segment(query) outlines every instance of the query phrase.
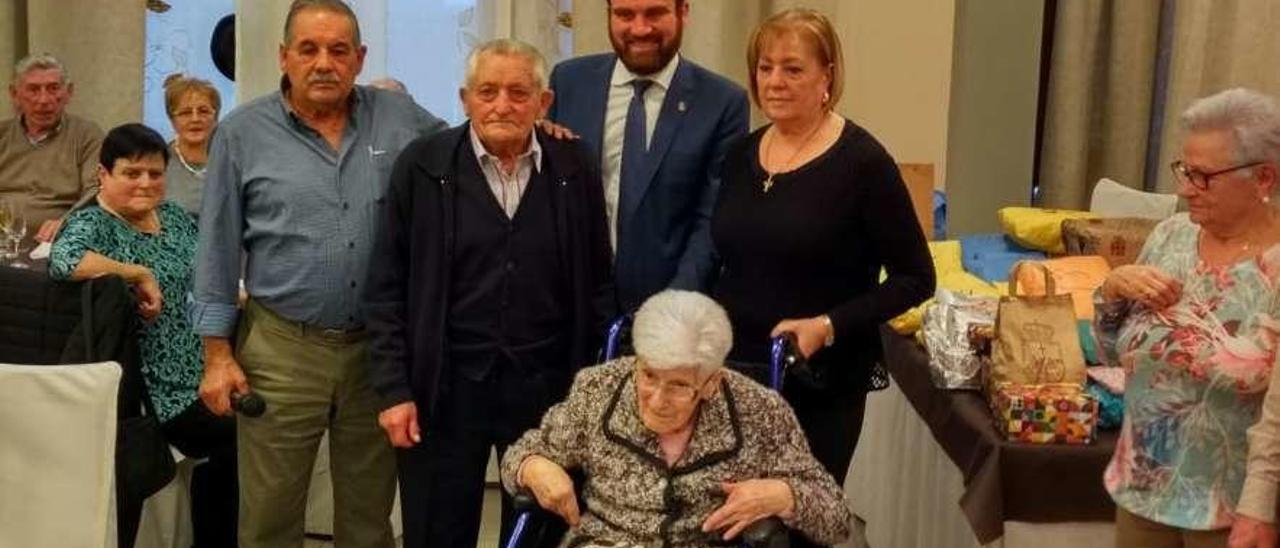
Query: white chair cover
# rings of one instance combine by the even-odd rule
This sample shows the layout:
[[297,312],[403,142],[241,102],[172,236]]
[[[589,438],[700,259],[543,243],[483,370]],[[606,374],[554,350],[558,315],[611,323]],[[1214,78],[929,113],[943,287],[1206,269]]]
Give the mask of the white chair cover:
[[1124,217],[1135,217],[1162,220],[1174,214],[1177,210],[1178,198],[1175,194],[1150,193],[1130,188],[1107,178],[1101,178],[1094,188],[1091,199],[1090,212],[1109,218]]
[[34,366],[0,364],[0,547],[116,547],[114,475],[118,388],[122,374],[120,366],[114,362],[79,365]]

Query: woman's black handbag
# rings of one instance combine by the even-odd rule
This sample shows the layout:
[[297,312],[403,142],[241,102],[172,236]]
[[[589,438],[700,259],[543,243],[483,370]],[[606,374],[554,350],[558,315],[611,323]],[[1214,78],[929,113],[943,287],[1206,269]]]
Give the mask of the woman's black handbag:
[[[176,464],[168,444],[165,440],[140,371],[131,371],[124,374],[123,382],[129,384],[127,392],[137,395],[141,402],[142,414],[132,415],[139,409],[125,398],[126,406],[120,410],[121,417],[118,423],[116,454],[116,479],[128,494],[140,501],[157,492],[173,480],[176,474]],[[97,345],[93,343],[94,330],[93,287],[95,280],[91,279],[84,282],[82,289],[82,332],[84,339],[84,359],[88,362],[96,361]]]

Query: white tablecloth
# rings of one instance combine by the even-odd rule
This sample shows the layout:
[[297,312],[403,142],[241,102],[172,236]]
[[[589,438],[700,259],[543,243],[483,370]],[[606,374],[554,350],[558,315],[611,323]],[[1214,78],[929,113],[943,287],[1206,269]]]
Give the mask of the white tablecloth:
[[[846,486],[855,514],[865,521],[867,545],[877,548],[969,548],[980,546],[958,504],[964,488],[962,475],[934,439],[928,427],[894,382],[888,389],[868,395],[863,428]],[[1114,526],[1106,522],[1076,522],[1041,524],[1005,521],[1005,537],[986,546],[1009,548],[1106,548],[1114,545]]]

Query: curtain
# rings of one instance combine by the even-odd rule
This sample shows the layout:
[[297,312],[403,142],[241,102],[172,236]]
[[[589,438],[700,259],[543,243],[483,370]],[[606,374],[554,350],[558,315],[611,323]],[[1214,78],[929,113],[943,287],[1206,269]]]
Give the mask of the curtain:
[[[62,61],[75,85],[75,93],[67,110],[96,122],[106,130],[121,123],[141,121],[146,1],[142,0],[126,0],[107,2],[96,0],[0,0],[0,83],[7,93],[16,61],[31,53],[49,52]],[[0,117],[7,118],[11,112]]]
[[1039,180],[1041,203],[1050,207],[1087,208],[1092,185],[1104,175],[1132,187],[1142,188],[1155,77],[1161,2],[1157,0],[1060,0],[1057,4],[1045,117]]
[[[1166,0],[1166,17],[1162,18],[1160,0],[1059,0],[1046,107],[1039,182],[1044,206],[1086,208],[1093,184],[1103,176],[1136,188],[1146,187],[1161,192],[1176,192],[1175,184],[1166,166],[1180,155],[1182,134],[1177,119],[1193,100],[1233,87],[1248,87],[1277,96],[1280,91],[1280,35],[1273,31],[1280,22],[1280,4],[1266,0]],[[1167,63],[1161,63],[1161,46],[1157,43],[1160,32],[1167,33]]]
[[1181,132],[1178,122],[1179,115],[1196,99],[1233,87],[1247,87],[1280,98],[1280,34],[1274,31],[1280,23],[1280,4],[1270,0],[1217,0],[1209,2],[1178,0],[1175,11],[1166,113],[1161,136],[1161,144],[1155,188],[1163,193],[1176,191],[1176,184],[1166,166],[1181,155]]

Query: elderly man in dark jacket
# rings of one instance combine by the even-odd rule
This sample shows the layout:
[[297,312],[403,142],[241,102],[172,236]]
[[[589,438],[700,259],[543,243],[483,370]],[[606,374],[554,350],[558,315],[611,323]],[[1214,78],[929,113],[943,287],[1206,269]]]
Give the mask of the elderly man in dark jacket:
[[[614,309],[610,254],[599,170],[578,142],[553,140],[533,126],[553,100],[546,86],[544,62],[535,48],[513,40],[496,40],[477,47],[468,58],[466,83],[461,95],[470,122],[410,144],[394,165],[365,295],[374,389],[386,400],[379,421],[398,451],[406,546],[476,546],[486,469],[491,447],[501,454],[523,431],[536,425],[546,409],[565,395],[577,369],[592,362],[601,326]],[[509,500],[503,498],[504,538],[512,521]]]

